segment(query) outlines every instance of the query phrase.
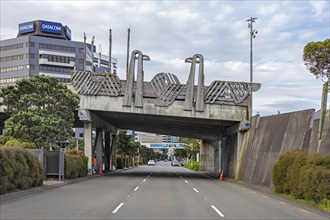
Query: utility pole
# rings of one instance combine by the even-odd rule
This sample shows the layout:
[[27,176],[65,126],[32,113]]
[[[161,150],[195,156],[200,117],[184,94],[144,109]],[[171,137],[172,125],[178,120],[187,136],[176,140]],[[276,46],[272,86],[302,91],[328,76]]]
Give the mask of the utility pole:
[[84,31],[84,69],[83,67],[84,71],[86,71],[86,35]]
[[113,30],[109,29],[109,73],[112,73],[112,62],[111,58],[112,54],[112,31]]
[[246,20],[248,23],[248,28],[250,28],[250,107],[249,118],[251,118],[253,113],[253,96],[252,92],[253,74],[253,58],[252,41],[253,43],[252,39],[256,37],[256,35],[258,32],[257,30],[253,29],[253,24],[257,18],[253,17],[249,18],[251,19]]
[[92,61],[91,59],[91,69],[92,73],[94,70],[93,66],[94,54],[94,46],[95,36],[92,37],[91,46],[91,52],[92,52],[91,57]]

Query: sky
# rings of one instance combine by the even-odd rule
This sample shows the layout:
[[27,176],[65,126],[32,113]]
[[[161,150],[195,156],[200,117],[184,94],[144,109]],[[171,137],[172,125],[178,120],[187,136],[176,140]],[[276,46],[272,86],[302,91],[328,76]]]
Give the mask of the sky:
[[108,55],[109,39],[109,29],[112,29],[112,56],[118,59],[117,71],[120,79],[126,79],[126,64],[127,30],[129,26],[131,31],[130,51],[139,50],[150,57],[151,61],[144,61],[144,67],[145,81],[150,81],[157,73],[168,72],[176,75],[182,85],[187,82],[191,65],[184,62],[186,58],[191,57],[195,54],[202,54],[204,58],[205,85],[210,85],[213,80],[250,82],[250,30],[246,21],[251,17],[257,18],[252,28],[259,32],[253,40],[253,82],[261,83],[261,89],[253,94],[253,114],[264,116],[313,108],[317,110],[321,107],[322,79],[318,79],[307,70],[302,57],[304,46],[310,42],[324,41],[330,37],[330,0],[298,0],[284,1],[256,0],[190,1],[186,0],[174,1],[85,1],[30,1],[0,0],[0,40],[17,37],[19,23],[37,20],[44,20],[58,22],[68,26],[72,32],[72,41],[83,41],[83,34],[86,33],[88,43],[95,35],[95,43],[98,53],[100,47],[103,53]]

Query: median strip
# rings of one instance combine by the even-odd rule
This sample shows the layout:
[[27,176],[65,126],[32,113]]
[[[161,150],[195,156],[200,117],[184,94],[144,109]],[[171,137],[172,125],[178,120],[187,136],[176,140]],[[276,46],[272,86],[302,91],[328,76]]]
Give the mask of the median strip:
[[224,215],[213,205],[210,206],[213,208],[213,209],[219,216],[224,217]]
[[120,208],[124,205],[124,203],[120,203],[120,205],[118,205],[116,209],[112,212],[113,214],[117,213]]

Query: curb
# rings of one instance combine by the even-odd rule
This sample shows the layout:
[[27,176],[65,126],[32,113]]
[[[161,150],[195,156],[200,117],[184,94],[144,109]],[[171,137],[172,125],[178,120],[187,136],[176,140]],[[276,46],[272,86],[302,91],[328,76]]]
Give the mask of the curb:
[[66,180],[62,182],[49,185],[44,185],[20,191],[10,193],[2,195],[0,195],[0,204],[13,200],[28,196],[34,194],[44,192],[61,187],[67,185],[80,182],[89,180],[101,177],[112,173],[125,171],[125,169],[119,169],[117,170],[105,172],[102,174],[90,174],[84,177],[68,180]]
[[[241,181],[237,181],[233,179],[226,179],[225,181],[228,183],[233,183],[241,185],[250,189],[252,189],[261,193],[265,194],[270,197],[296,206],[318,214],[323,216],[325,217],[329,217],[330,213],[330,212],[325,211],[317,208],[313,206],[303,203],[284,197],[273,193],[271,188],[267,187],[268,186],[256,185],[251,184]],[[218,174],[216,173],[200,173],[212,178],[218,179]]]

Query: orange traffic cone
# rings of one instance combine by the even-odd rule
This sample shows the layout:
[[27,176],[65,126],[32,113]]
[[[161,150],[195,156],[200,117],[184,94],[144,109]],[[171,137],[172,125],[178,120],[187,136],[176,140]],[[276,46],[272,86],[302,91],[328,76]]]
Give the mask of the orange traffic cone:
[[221,170],[220,177],[219,176],[219,181],[223,181],[223,170]]
[[99,172],[99,174],[103,174],[103,169],[102,165],[100,165]]

